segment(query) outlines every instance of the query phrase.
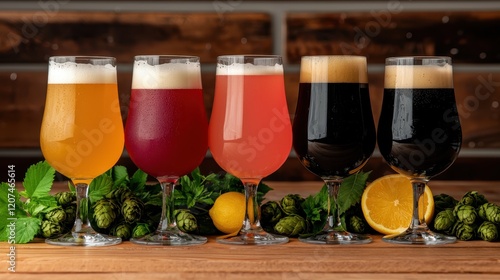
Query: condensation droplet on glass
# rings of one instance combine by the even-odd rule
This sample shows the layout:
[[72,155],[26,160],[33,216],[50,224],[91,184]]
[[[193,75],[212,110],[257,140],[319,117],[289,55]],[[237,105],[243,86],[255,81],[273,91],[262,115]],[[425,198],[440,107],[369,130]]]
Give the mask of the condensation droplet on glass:
[[442,19],[443,24],[444,23],[448,23],[449,21],[449,17],[447,16],[443,16]]
[[411,39],[413,35],[412,34],[411,32],[407,32],[406,34],[406,38],[409,39]]
[[59,48],[58,44],[52,44],[51,48],[53,49],[51,50],[58,50]]
[[485,59],[487,56],[488,55],[484,52],[481,52],[479,55],[480,60],[481,59]]
[[497,109],[499,107],[500,103],[498,101],[494,101],[491,103],[491,107],[495,109]]
[[474,148],[476,145],[476,143],[472,141],[471,140],[468,144],[469,149],[470,148]]
[[14,81],[17,80],[17,73],[11,73],[10,76],[10,80]]
[[247,42],[247,38],[243,37],[242,39],[241,37],[241,42],[242,44],[246,44]]
[[454,55],[458,54],[459,50],[456,48],[452,48],[450,51],[451,54]]

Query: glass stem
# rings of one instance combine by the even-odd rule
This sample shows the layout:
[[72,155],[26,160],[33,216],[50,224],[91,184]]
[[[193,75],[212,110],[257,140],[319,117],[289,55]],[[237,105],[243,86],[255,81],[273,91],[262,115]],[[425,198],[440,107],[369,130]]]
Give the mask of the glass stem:
[[246,208],[245,215],[243,223],[243,227],[242,230],[246,232],[262,230],[260,223],[260,214],[259,207],[257,199],[257,190],[259,182],[243,182],[245,190],[245,204]]
[[162,232],[171,230],[177,228],[174,212],[175,207],[174,206],[174,190],[175,184],[178,178],[176,177],[163,177],[158,179],[160,183],[162,191],[162,211],[160,221],[158,226],[157,231]]
[[[341,228],[340,212],[337,210],[339,209],[337,197],[342,180],[343,179],[326,179],[325,182],[327,186],[328,194],[327,209],[328,213],[327,218],[327,222],[324,229],[326,231],[330,231],[336,228]],[[335,211],[332,210],[335,209]]]
[[88,195],[88,183],[75,183],[76,195],[76,217],[74,225],[72,229],[72,233],[90,233],[94,232],[90,223],[88,215],[89,210]]
[[422,229],[426,229],[427,227],[424,216],[423,205],[420,205],[421,199],[424,193],[425,188],[426,184],[426,181],[421,179],[412,179],[413,197],[413,211],[411,223],[409,228],[413,231],[417,231]]

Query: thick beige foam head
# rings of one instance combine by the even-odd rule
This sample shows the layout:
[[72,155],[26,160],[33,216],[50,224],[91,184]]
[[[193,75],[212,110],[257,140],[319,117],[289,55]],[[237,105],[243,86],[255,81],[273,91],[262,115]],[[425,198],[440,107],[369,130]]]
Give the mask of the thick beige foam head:
[[448,64],[443,65],[386,65],[385,70],[385,81],[384,79],[385,88],[395,89],[396,88],[453,88],[452,66]]
[[199,62],[175,63],[167,63],[156,65],[151,65],[143,60],[135,61],[133,70],[132,89],[201,89],[202,86]]
[[49,61],[48,84],[93,84],[97,83],[104,84],[111,84],[117,82],[116,75],[116,67],[110,64],[104,65],[95,65],[71,62],[57,63],[59,62]]
[[367,65],[366,58],[362,56],[305,56],[301,58],[300,75],[300,83],[368,83],[367,72]]

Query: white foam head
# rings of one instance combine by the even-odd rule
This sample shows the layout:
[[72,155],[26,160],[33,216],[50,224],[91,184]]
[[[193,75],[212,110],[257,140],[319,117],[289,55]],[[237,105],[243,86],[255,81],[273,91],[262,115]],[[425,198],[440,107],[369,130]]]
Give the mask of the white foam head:
[[301,58],[300,75],[300,83],[368,83],[366,57],[360,56],[350,56],[339,55],[335,56],[305,56]]
[[83,63],[67,62],[60,63],[53,61],[49,61],[48,84],[94,84],[98,83],[103,84],[113,84],[117,82],[116,73],[116,67],[110,64],[102,65],[95,65]]
[[236,62],[229,65],[221,64],[217,64],[216,75],[278,75],[283,74],[283,64],[267,65],[257,65],[249,63],[242,63]]
[[281,56],[265,55],[226,55],[224,56],[219,56],[216,71],[216,75],[283,75],[283,66]]
[[389,89],[404,88],[409,88],[407,89],[416,88],[426,89],[433,88],[453,88],[452,66],[449,63],[444,65],[386,65],[385,70],[385,74],[384,87]]
[[134,64],[132,84],[132,89],[202,89],[202,84],[200,70],[200,62],[173,63],[167,63],[154,65],[148,64],[148,62],[144,60],[137,60]]

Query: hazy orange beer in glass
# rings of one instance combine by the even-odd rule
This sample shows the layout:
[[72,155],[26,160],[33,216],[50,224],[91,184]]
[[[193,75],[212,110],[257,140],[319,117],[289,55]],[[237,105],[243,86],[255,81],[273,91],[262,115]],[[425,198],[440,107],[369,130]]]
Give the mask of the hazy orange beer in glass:
[[49,62],[48,83],[46,101],[41,129],[40,142],[43,154],[48,163],[59,172],[72,180],[77,192],[77,218],[71,234],[55,239],[47,239],[48,243],[59,245],[75,245],[92,246],[111,245],[121,242],[120,238],[108,237],[95,232],[86,217],[82,220],[79,215],[81,199],[87,198],[87,192],[88,186],[92,180],[112,167],[122,154],[124,145],[124,135],[117,88],[115,59],[110,57],[69,57],[50,57]]

